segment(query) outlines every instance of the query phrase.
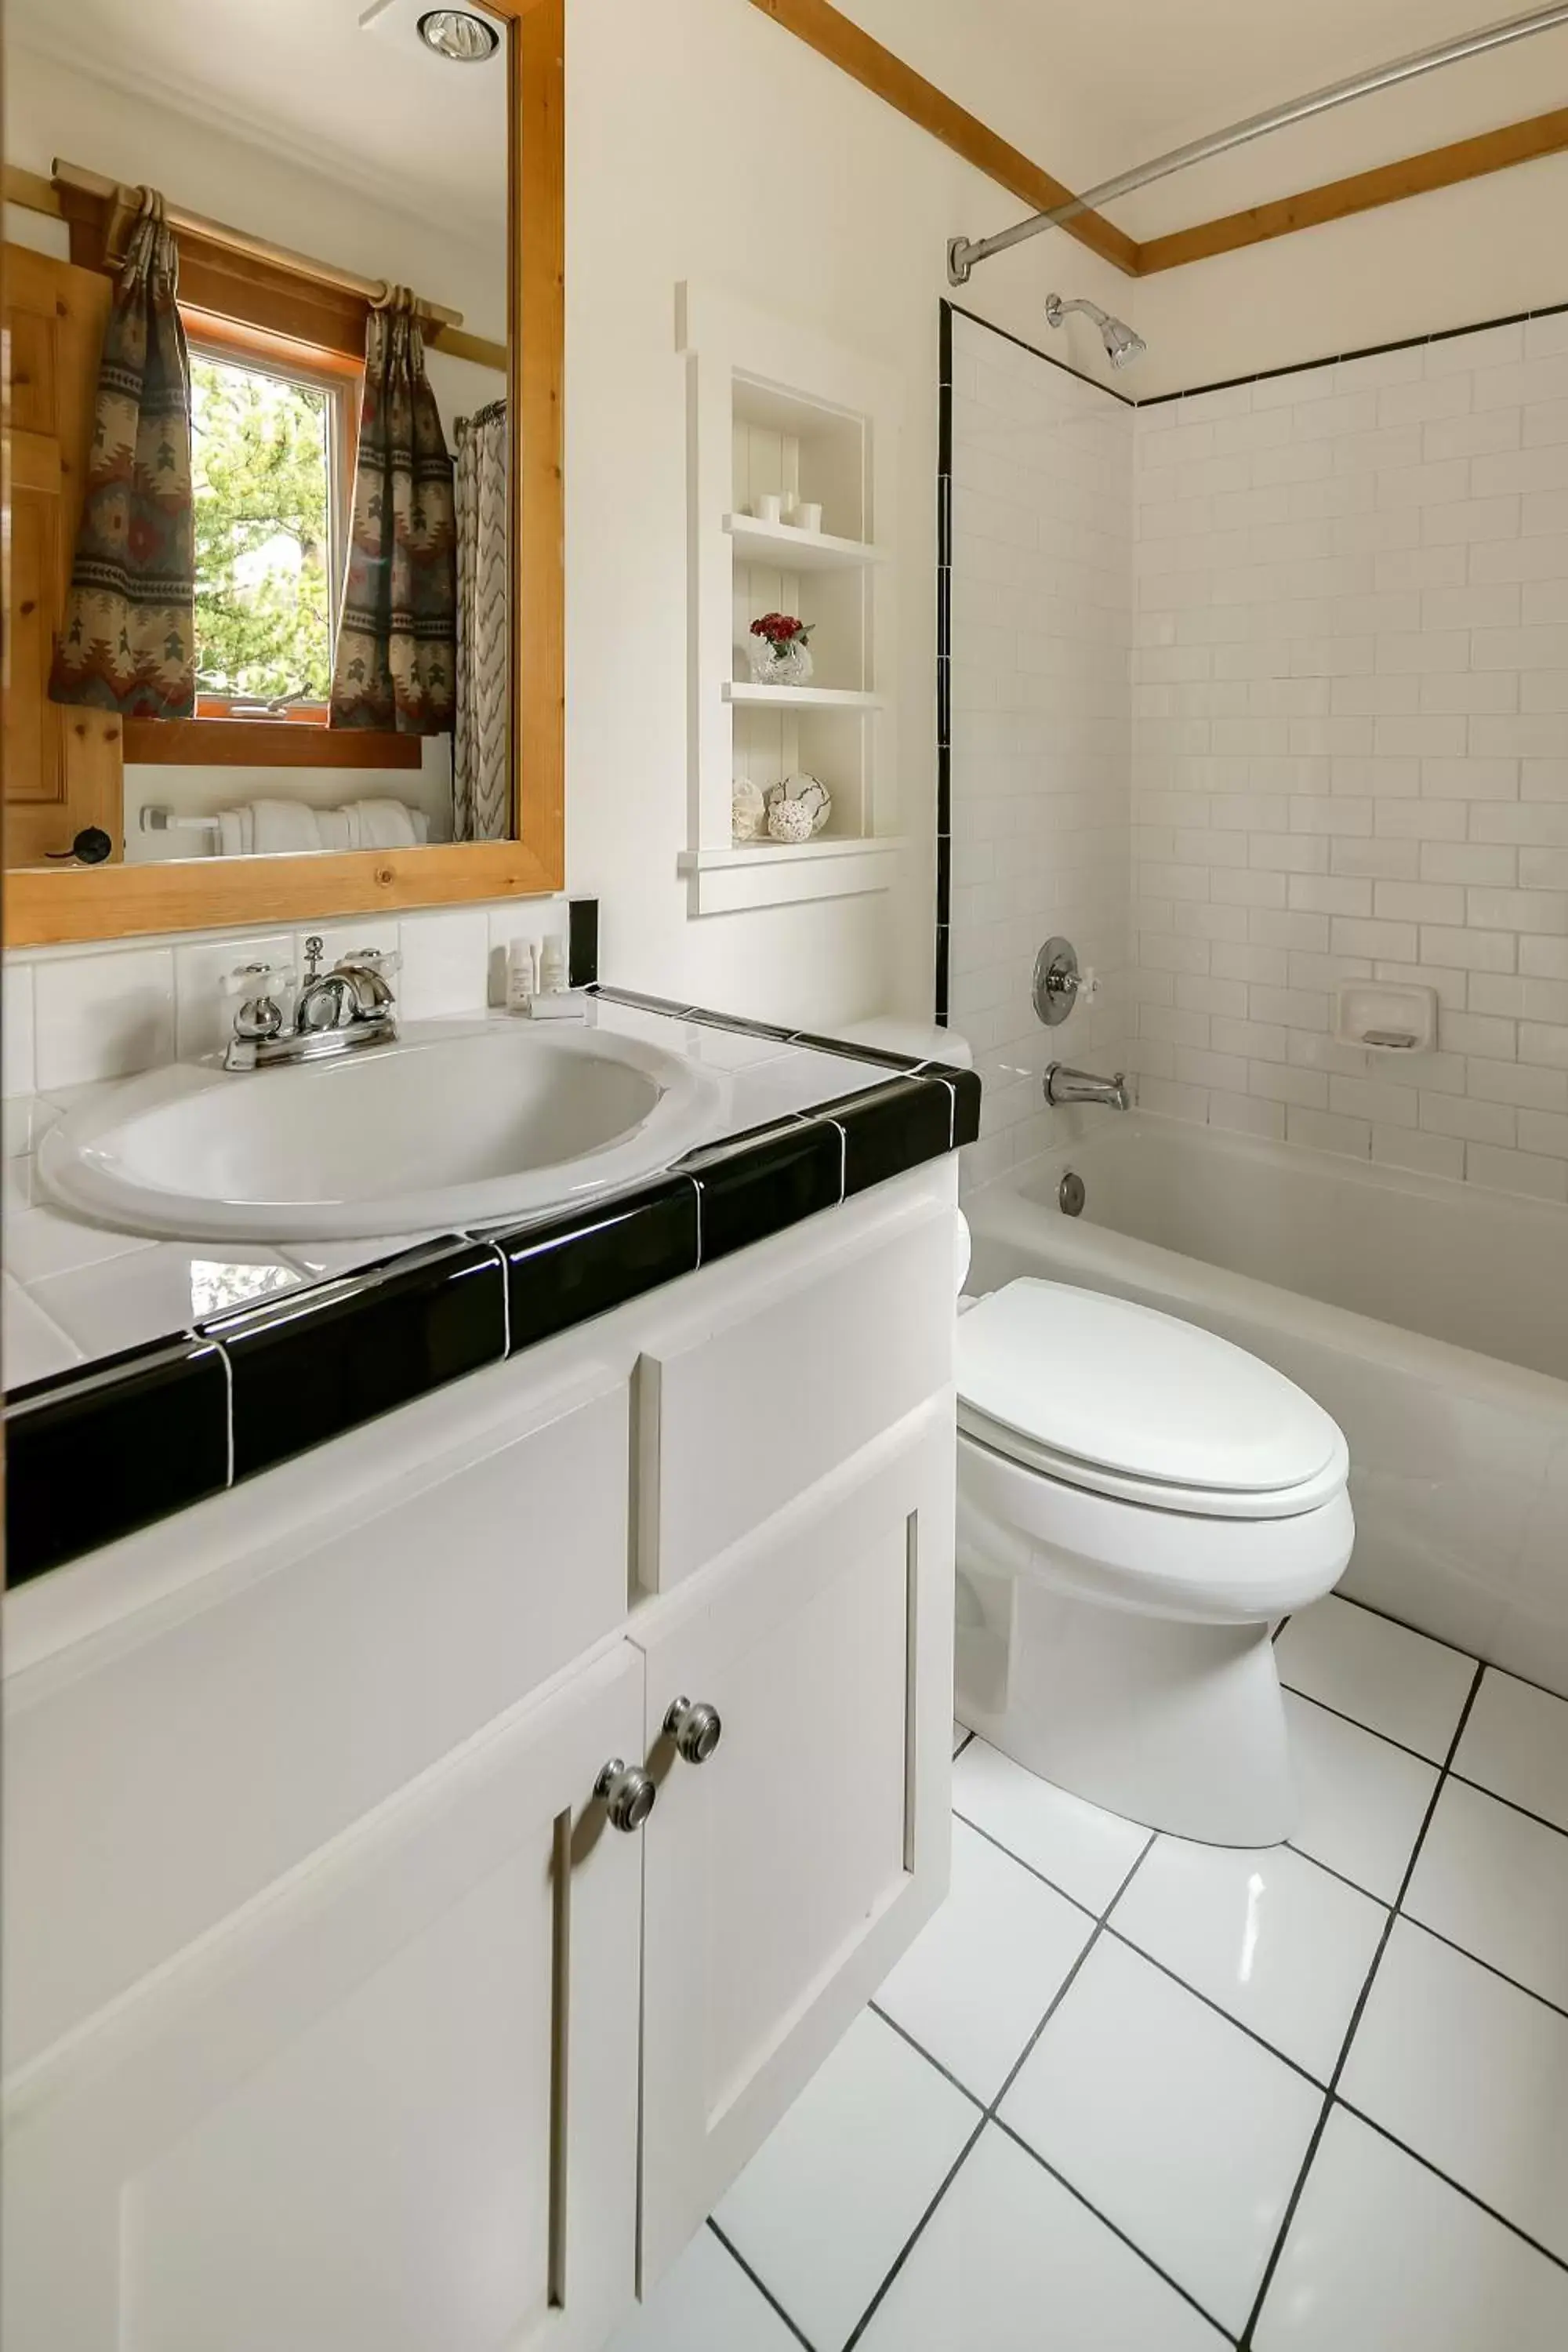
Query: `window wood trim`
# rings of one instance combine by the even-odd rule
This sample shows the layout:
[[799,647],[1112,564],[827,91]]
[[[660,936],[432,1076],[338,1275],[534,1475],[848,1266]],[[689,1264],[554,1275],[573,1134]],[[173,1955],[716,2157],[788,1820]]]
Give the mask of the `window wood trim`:
[[[517,836],[510,841],[374,851],[11,872],[5,877],[6,940],[10,945],[48,944],[258,922],[279,922],[560,891],[564,883],[564,504],[563,413],[564,348],[564,0],[485,0],[493,14],[511,20],[512,119],[510,407],[518,513],[528,520],[516,533],[513,693]],[[186,282],[183,263],[182,295],[204,310],[225,306],[198,299],[199,277]],[[316,323],[292,339],[334,347]],[[274,743],[286,730],[260,721]],[[363,325],[350,355],[363,355]]]

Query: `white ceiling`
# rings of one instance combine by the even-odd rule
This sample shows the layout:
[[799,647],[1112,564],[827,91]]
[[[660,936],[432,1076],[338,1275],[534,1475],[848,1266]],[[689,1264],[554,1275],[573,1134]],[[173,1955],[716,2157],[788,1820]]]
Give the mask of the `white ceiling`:
[[[844,12],[1029,155],[1074,186],[1083,187],[1211,131],[1351,74],[1525,10],[1527,0],[837,0]],[[1367,99],[1150,189],[1111,209],[1111,216],[1143,237],[1568,104],[1568,27]],[[1008,199],[999,197],[996,215],[975,228],[997,227],[1008,215]]]
[[[505,219],[507,176],[507,79],[503,51],[485,66],[455,65],[436,57],[417,40],[415,24],[432,0],[388,0],[374,27],[361,26],[375,0],[160,0],[153,6],[128,5],[126,0],[5,0],[6,37],[134,95],[146,96],[406,213],[426,214],[460,234],[490,237]],[[463,0],[480,14],[484,0]]]

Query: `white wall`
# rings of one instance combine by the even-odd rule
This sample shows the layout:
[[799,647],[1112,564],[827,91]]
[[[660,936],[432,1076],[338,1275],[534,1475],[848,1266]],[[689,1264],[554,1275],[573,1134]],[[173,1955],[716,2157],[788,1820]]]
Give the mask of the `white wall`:
[[[1128,982],[1131,863],[1131,408],[970,320],[954,320],[951,1020],[972,1045],[984,1084],[981,1141],[966,1154],[966,1177],[980,1181],[1035,1155],[1082,1122],[1083,1113],[1047,1111],[1040,1085],[1046,1063],[1058,1058],[1109,1072],[1121,1066],[1131,1024]],[[1054,1030],[1040,1025],[1031,1005],[1031,974],[1038,947],[1049,934],[1067,934],[1100,981],[1100,995]]]
[[[628,982],[756,1013],[823,1022],[889,1005],[930,1018],[933,914],[935,486],[939,320],[948,237],[994,214],[999,193],[978,174],[741,0],[664,0],[658,9],[628,9],[618,0],[572,0],[568,49],[568,869],[572,890],[602,897],[605,970]],[[687,836],[685,383],[675,343],[675,289],[682,279],[715,283],[900,371],[909,389],[900,482],[899,825],[917,841],[900,887],[878,897],[691,919],[675,859]],[[1007,257],[976,280],[974,306],[1025,332],[1037,330],[1037,269]],[[1086,255],[1074,281],[1111,301],[1115,275]]]
[[[1138,413],[1135,782],[1140,1100],[1155,1109],[1557,1200],[1568,1199],[1568,317],[1557,316],[1205,394]],[[1398,1064],[1331,1042],[1331,992],[1337,980],[1373,976],[1432,985],[1442,1001],[1437,1053]]]

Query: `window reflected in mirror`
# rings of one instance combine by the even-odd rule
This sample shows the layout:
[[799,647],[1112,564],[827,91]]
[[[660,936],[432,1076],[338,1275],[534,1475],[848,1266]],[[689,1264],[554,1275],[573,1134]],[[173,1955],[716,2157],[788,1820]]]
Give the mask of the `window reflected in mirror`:
[[6,291],[12,411],[12,675],[6,711],[7,863],[28,866],[73,856],[139,864],[510,839],[517,828],[510,668],[516,567],[512,514],[513,27],[484,6],[435,12],[419,0],[174,0],[149,13],[110,0],[8,0],[5,28]]

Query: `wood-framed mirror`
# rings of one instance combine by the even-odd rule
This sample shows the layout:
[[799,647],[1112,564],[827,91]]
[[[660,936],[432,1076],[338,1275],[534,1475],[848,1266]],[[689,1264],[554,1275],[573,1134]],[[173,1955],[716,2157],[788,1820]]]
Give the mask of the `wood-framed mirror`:
[[[10,550],[5,715],[5,939],[16,947],[553,892],[563,883],[563,0],[174,0],[150,17],[110,0],[7,0],[4,301],[9,353]],[[162,254],[149,189],[177,255],[184,409],[159,374],[155,258],[140,326],[126,284],[132,245]],[[114,412],[123,463],[105,459],[105,383],[127,346],[106,345],[111,321],[146,358],[139,409]],[[163,627],[158,534],[184,501],[189,603]],[[158,383],[177,436],[171,497]],[[133,582],[130,603],[110,603],[123,559]]]

